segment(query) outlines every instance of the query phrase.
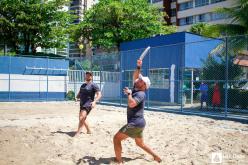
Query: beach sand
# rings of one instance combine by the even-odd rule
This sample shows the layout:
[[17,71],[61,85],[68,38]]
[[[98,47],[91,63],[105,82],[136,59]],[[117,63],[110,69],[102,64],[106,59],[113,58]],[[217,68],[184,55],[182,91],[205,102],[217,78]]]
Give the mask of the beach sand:
[[[102,105],[99,105],[91,111],[88,120],[93,134],[86,134],[86,129],[77,138],[73,137],[78,124],[79,103],[71,102],[21,102],[19,103],[0,103],[0,165],[7,165],[15,164],[22,165],[34,165],[39,164],[50,165],[59,164],[57,165],[84,164],[96,165],[103,164],[114,164],[112,161],[114,157],[113,140],[114,135],[126,122],[126,108]],[[151,148],[164,160],[161,164],[172,165],[178,165],[183,164],[188,165],[195,165],[210,164],[214,162],[222,161],[222,164],[237,164],[242,165],[248,164],[248,125],[233,121],[219,120],[204,117],[180,115],[170,113],[145,111],[146,127],[144,131],[144,141]],[[134,165],[159,164],[152,160],[152,157],[136,146],[134,140],[130,138],[122,143],[123,151],[122,156],[126,164]]]

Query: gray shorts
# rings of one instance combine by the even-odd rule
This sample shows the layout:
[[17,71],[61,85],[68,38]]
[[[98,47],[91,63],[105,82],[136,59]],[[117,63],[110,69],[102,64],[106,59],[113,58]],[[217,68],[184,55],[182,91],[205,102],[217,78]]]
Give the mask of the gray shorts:
[[143,132],[144,128],[137,127],[133,127],[127,124],[123,126],[119,131],[119,132],[123,133],[132,138],[142,138],[143,136]]

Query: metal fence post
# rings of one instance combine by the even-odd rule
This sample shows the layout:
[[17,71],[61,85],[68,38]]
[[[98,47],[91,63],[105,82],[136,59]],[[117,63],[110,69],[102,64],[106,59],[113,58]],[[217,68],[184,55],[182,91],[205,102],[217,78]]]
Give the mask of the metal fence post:
[[228,65],[229,67],[228,62],[228,39],[229,38],[225,37],[225,55],[226,65],[225,80],[225,117],[227,117],[228,100]]
[[10,81],[11,77],[11,56],[9,56],[9,70],[8,68],[9,72],[9,81],[8,86],[9,84],[8,94],[8,98],[9,102],[11,98],[10,92],[11,88],[10,90],[11,86],[10,88],[11,82],[10,84],[11,79]]
[[179,67],[180,68],[179,71],[180,75],[179,74],[179,79],[181,75],[181,78],[179,81],[180,85],[180,92],[181,90],[180,94],[181,100],[180,98],[181,104],[181,112],[183,112],[183,98],[184,94],[183,92],[185,91],[183,91],[184,75],[184,70],[185,58],[184,60],[185,56],[185,49],[186,45],[185,44],[187,43],[183,43],[182,48],[181,60],[180,61],[181,63]]
[[[150,71],[150,66],[151,60],[150,62],[151,58],[150,55],[151,57],[151,50],[150,48],[148,55],[148,63],[147,76],[147,77],[151,76],[149,75]],[[151,108],[150,107],[150,91],[149,89],[147,93],[148,94],[148,98],[147,101],[148,99],[147,105],[147,109]]]
[[121,90],[122,86],[122,75],[123,69],[122,71],[123,68],[122,63],[123,65],[123,61],[122,57],[121,52],[122,51],[118,52],[120,57],[120,75],[119,79],[120,83],[120,90],[119,88],[120,92],[119,90],[120,94],[120,107],[122,104],[122,88]]
[[[100,78],[100,91],[102,91],[102,68],[103,68],[102,64],[102,60],[100,60],[100,76],[99,74]],[[98,101],[101,102],[101,99]],[[100,56],[100,58],[101,58],[101,57]],[[91,69],[92,69],[92,68],[91,67]]]
[[179,81],[180,83],[180,100],[181,108],[181,112],[183,112],[183,67],[181,67],[181,80]]
[[47,88],[46,97],[46,101],[48,101],[48,84],[49,86],[48,81],[48,71],[49,61],[49,57],[47,55],[47,73],[46,71],[47,75],[46,73],[47,77]]

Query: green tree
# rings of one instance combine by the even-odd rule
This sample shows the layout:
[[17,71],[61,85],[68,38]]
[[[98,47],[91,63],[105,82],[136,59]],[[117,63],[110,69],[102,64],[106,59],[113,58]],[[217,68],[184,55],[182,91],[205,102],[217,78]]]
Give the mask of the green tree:
[[161,34],[168,34],[176,31],[176,28],[173,26],[166,26],[164,19],[164,14],[156,7],[148,4],[147,0],[107,0],[101,0],[85,13],[83,22],[81,22],[73,37],[76,41],[81,42],[86,40],[91,41],[93,46],[108,49],[114,47],[119,48],[121,42],[150,37],[154,35]]
[[28,53],[32,50],[32,53],[36,53],[36,47],[49,48],[61,48],[65,47],[68,39],[67,34],[67,29],[72,21],[72,17],[67,11],[63,10],[64,6],[68,4],[69,0],[0,0],[0,42],[4,42],[11,45],[15,49],[16,53],[20,53],[21,48],[23,48],[23,53]]
[[218,37],[220,36],[220,32],[218,28],[217,29],[215,25],[213,25],[203,22],[195,24],[190,27],[189,32],[200,35],[207,37]]
[[234,64],[233,61],[233,57],[230,57],[227,63],[228,63],[228,68],[227,67],[225,58],[221,55],[217,55],[219,56],[210,56],[204,61],[204,65],[202,75],[202,79],[207,80],[225,80],[226,70],[228,69],[228,79],[231,80],[238,80],[243,73],[242,68],[239,66]]

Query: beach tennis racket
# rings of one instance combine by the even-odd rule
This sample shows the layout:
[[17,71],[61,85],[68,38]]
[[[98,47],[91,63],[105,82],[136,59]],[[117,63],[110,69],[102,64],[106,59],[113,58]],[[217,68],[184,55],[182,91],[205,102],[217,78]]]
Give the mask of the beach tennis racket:
[[140,61],[141,59],[141,62],[148,53],[150,49],[150,46],[148,46],[142,53],[139,58]]

